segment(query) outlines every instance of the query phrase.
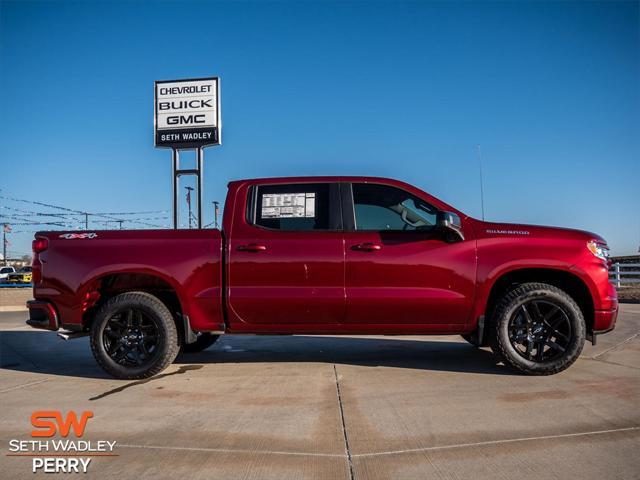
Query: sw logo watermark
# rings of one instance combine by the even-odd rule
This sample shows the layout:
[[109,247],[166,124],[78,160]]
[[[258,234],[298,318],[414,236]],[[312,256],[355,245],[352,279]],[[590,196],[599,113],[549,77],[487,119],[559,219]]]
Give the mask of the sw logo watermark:
[[21,457],[30,457],[32,461],[32,473],[87,473],[93,457],[114,457],[119,455],[114,453],[116,442],[107,440],[82,440],[88,423],[94,416],[93,411],[83,411],[79,415],[73,411],[65,413],[55,410],[34,411],[29,419],[32,427],[30,440],[13,439],[9,441],[9,452],[6,456]]
[[72,411],[68,413],[64,420],[60,411],[35,411],[31,416],[31,423],[36,429],[31,432],[31,437],[53,437],[58,431],[62,437],[67,437],[73,427],[75,436],[79,438],[83,436],[88,419],[93,417],[93,412],[89,411],[83,411],[79,420],[76,413]]

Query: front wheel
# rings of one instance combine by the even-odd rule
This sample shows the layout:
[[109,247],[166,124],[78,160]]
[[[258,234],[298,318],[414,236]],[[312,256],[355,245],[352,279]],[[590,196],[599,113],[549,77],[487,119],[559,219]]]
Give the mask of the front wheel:
[[179,349],[178,336],[173,317],[165,305],[153,295],[143,292],[127,292],[115,296],[102,305],[96,314],[91,329],[91,346],[93,355],[100,366],[112,376],[123,379],[142,379],[158,374],[174,361]]
[[505,295],[500,301],[496,308],[493,320],[492,350],[509,366],[523,373],[534,375],[549,375],[563,371],[576,361],[582,351],[585,341],[586,329],[584,317],[578,305],[567,293],[551,285],[540,283],[527,283],[519,286]]

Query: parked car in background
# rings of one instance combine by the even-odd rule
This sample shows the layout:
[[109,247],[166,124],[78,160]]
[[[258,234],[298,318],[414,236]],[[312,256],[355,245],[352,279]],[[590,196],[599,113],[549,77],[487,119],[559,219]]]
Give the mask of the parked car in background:
[[26,266],[20,268],[17,272],[13,273],[9,273],[7,279],[8,283],[31,283],[32,279],[32,266]]
[[7,281],[7,278],[10,273],[14,273],[15,272],[15,268],[10,266],[0,267],[0,283],[3,283]]

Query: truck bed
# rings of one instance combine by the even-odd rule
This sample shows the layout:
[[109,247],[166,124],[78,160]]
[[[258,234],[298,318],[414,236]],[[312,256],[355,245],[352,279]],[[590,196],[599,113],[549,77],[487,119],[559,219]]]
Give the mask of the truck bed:
[[34,286],[34,299],[52,301],[58,310],[57,315],[64,327],[74,329],[81,327],[83,318],[91,302],[95,301],[95,292],[104,292],[115,285],[126,290],[129,283],[132,290],[174,290],[179,304],[180,313],[188,317],[193,330],[212,331],[224,330],[224,322],[222,314],[222,233],[216,229],[194,230],[154,230],[50,232],[38,232],[35,238],[44,237],[49,241],[48,248],[39,255],[42,266],[42,282]]

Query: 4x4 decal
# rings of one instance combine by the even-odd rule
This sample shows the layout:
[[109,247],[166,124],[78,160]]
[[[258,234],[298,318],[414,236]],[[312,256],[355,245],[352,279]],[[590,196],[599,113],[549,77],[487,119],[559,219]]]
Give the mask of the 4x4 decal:
[[59,235],[59,238],[68,239],[92,239],[98,237],[97,233],[65,233],[67,234],[63,234]]

